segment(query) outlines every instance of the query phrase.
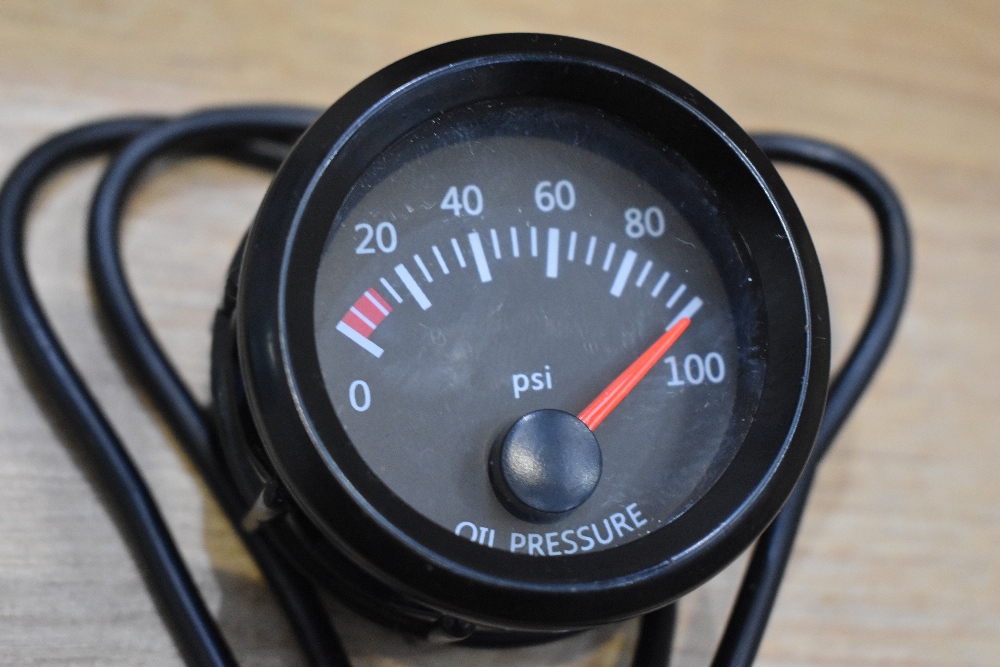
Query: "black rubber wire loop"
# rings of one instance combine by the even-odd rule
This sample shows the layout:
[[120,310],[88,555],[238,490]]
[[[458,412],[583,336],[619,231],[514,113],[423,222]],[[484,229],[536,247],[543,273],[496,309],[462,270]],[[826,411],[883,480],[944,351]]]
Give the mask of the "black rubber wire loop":
[[874,375],[886,352],[896,330],[906,301],[911,271],[911,241],[906,212],[894,189],[875,168],[858,156],[840,147],[814,139],[786,134],[757,134],[752,137],[772,160],[800,165],[826,174],[842,182],[861,196],[873,212],[880,240],[880,269],[875,296],[864,326],[846,360],[833,376],[823,421],[816,442],[816,456],[823,456]]
[[0,190],[0,302],[10,338],[18,346],[23,361],[31,369],[59,419],[74,436],[73,444],[96,478],[95,483],[102,491],[181,655],[191,665],[220,666],[235,665],[235,661],[191,577],[144,480],[58,340],[41,307],[27,273],[24,249],[25,225],[29,204],[43,181],[66,163],[116,149],[124,142],[161,121],[153,118],[129,118],[89,124],[59,135],[37,147],[17,165]]
[[[218,153],[228,144],[244,143],[246,139],[269,138],[295,140],[317,116],[314,110],[280,107],[234,107],[209,110],[184,116],[147,131],[128,144],[107,168],[93,200],[88,238],[89,266],[100,309],[119,348],[173,430],[186,443],[199,470],[215,477],[217,471],[214,436],[207,416],[167,359],[142,315],[131,292],[119,254],[120,229],[124,205],[143,169],[156,157],[173,148]],[[209,478],[213,487],[221,481]]]
[[[122,207],[143,165],[166,149],[195,148],[266,166],[275,165],[274,152],[256,150],[246,141],[292,142],[314,115],[310,109],[244,107],[203,112],[166,124],[155,118],[119,119],[87,125],[54,137],[34,150],[16,167],[0,191],[0,301],[11,336],[69,427],[78,435],[80,451],[94,471],[183,657],[193,665],[227,665],[235,663],[178,553],[146,485],[59,343],[38,303],[26,272],[23,243],[27,206],[45,178],[69,161],[112,150],[139,135],[111,165],[92,208],[91,260],[102,308],[120,339],[127,358],[227,510],[238,496],[213,451],[214,433],[203,412],[163,354],[134,304],[118,255],[118,236]],[[885,354],[905,302],[910,264],[910,246],[905,214],[893,190],[871,166],[845,150],[815,140],[785,135],[756,135],[755,140],[773,160],[797,163],[833,176],[858,192],[874,210],[881,237],[881,271],[875,302],[858,341],[832,383],[828,405],[812,457],[785,507],[757,544],[713,665],[750,665],[754,659],[783,574],[817,466]],[[292,595],[278,596],[313,664],[348,664],[334,633],[325,634],[328,621],[321,601],[306,580],[288,568],[262,541],[259,549],[252,538],[247,544],[272,586],[283,582],[291,587]],[[633,667],[668,664],[676,612],[673,605],[643,617]]]
[[285,107],[238,107],[213,109],[189,115],[157,126],[138,136],[118,154],[105,172],[92,203],[88,241],[91,275],[99,307],[125,363],[148,394],[194,462],[228,518],[256,562],[289,621],[308,662],[315,667],[350,664],[313,583],[284,561],[262,534],[242,531],[239,521],[248,509],[217,454],[215,433],[212,422],[169,361],[146,322],[131,291],[120,255],[123,210],[144,168],[154,159],[170,151],[207,152],[263,166],[275,166],[268,153],[258,154],[253,149],[253,141],[270,140],[286,144],[295,140],[315,118],[317,111]]
[[859,194],[874,212],[880,240],[880,269],[876,295],[863,328],[846,360],[833,378],[824,415],[813,451],[796,487],[781,512],[757,543],[712,665],[716,667],[745,667],[753,663],[767,624],[791,551],[817,467],[883,359],[896,329],[906,300],[911,266],[911,245],[906,215],[901,202],[891,186],[870,164],[845,149],[813,139],[786,134],[757,134],[752,137],[771,160],[804,166],[834,177]]
[[641,618],[639,633],[632,661],[631,667],[669,667],[675,632],[677,604],[675,603],[645,615]]

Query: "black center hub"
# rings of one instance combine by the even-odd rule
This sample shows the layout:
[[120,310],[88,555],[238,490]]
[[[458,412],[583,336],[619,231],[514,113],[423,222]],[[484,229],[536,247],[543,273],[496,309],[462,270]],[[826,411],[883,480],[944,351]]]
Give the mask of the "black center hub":
[[490,475],[495,492],[506,508],[517,516],[534,522],[546,522],[556,520],[581,505],[591,496],[601,477],[602,457],[599,445],[592,431],[575,416],[560,410],[546,409],[529,413],[517,420],[504,437],[497,441],[490,454]]

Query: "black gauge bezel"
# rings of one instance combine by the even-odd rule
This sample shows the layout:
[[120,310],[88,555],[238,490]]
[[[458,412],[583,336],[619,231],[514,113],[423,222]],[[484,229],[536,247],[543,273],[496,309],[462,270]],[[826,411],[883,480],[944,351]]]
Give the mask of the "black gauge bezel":
[[[736,123],[694,89],[650,63],[608,47],[570,38],[515,34],[466,39],[436,47],[397,62],[361,83],[327,111],[299,141],[270,187],[249,235],[239,278],[236,336],[241,369],[252,413],[270,461],[300,507],[330,541],[369,574],[429,606],[475,622],[514,629],[555,630],[585,627],[629,617],[665,604],[703,582],[743,551],[779,511],[803,468],[821,420],[829,371],[828,327],[825,297],[818,262],[797,208],[770,162]],[[732,463],[712,487],[678,518],[644,537],[610,550],[576,556],[536,557],[483,548],[420,517],[418,538],[396,526],[413,518],[364,465],[337,420],[325,390],[316,354],[312,312],[316,269],[335,214],[352,187],[378,154],[410,130],[449,110],[489,99],[550,98],[597,108],[655,137],[685,158],[729,206],[731,227],[744,253],[754,265],[765,318],[766,371],[757,415]]]

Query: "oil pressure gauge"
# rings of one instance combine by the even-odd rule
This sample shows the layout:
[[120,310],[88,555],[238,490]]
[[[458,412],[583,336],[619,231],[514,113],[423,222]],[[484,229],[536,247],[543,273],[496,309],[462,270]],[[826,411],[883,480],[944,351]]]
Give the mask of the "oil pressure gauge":
[[215,389],[229,464],[262,523],[260,528],[303,570],[382,623],[419,633],[443,632],[491,641],[569,631],[635,616],[667,604],[719,571],[752,542],[782,506],[807,459],[821,417],[828,377],[827,311],[819,268],[799,213],[769,161],[737,125],[704,97],[663,70],[619,51],[580,40],[534,35],[503,35],[452,42],[400,61],[361,83],[324,114],[296,145],[268,192],[232,273],[215,340]]

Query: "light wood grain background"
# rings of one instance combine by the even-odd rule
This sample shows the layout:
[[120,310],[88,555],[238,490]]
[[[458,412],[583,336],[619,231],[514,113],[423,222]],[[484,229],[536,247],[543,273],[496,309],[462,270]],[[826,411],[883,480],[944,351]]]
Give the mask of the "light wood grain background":
[[[1000,223],[1000,4],[989,0],[866,2],[599,2],[457,1],[437,2],[202,2],[6,0],[0,4],[0,170],[50,133],[96,117],[133,112],[178,112],[221,103],[264,101],[327,105],[373,71],[416,50],[457,37],[489,32],[542,31],[589,38],[627,50],[667,68],[700,89],[748,128],[797,131],[833,140],[866,155],[895,182],[912,215],[915,235],[915,280],[904,325],[884,368],[823,469],[759,659],[761,665],[1000,665],[1000,348]],[[6,346],[0,346],[0,664],[172,665],[180,662],[134,566],[87,475],[35,401]],[[30,235],[31,264],[59,330],[146,474],[197,578],[243,663],[253,665],[300,664],[287,629],[245,556],[174,445],[114,364],[96,325],[83,265],[82,217],[99,168],[93,163],[59,176],[39,202]],[[126,245],[130,272],[158,334],[198,393],[207,396],[208,327],[227,262],[266,185],[266,178],[215,161],[164,165],[131,207]],[[840,351],[854,333],[871,288],[873,257],[867,212],[850,195],[812,175],[784,170],[818,244],[832,300],[835,345]],[[627,623],[553,646],[510,653],[436,651],[395,637],[338,610],[347,645],[359,665],[504,664],[624,665],[635,627]],[[739,574],[739,564],[683,604],[677,665],[707,665]]]

